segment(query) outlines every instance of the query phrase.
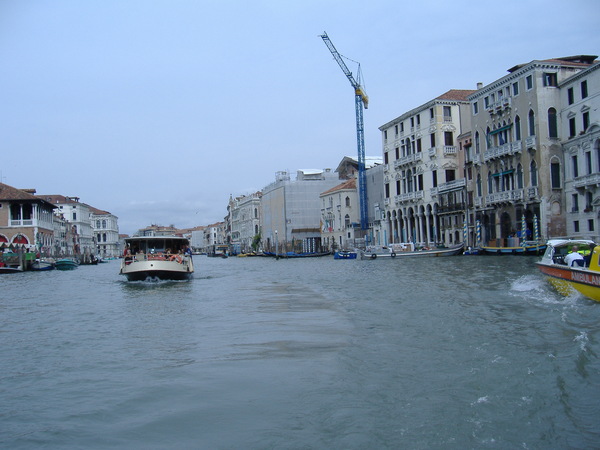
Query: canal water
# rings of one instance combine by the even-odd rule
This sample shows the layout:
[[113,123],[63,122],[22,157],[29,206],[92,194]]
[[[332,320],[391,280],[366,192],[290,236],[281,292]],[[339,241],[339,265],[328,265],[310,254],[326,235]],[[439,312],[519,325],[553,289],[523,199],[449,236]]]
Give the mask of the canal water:
[[268,258],[210,258],[195,256],[196,276],[191,282],[129,283],[118,275],[119,261],[64,272],[58,271],[4,275],[0,277],[0,448],[92,448],[337,449],[398,448],[421,449],[529,449],[600,448],[600,305],[579,296],[565,298],[557,295],[537,272],[534,257],[482,256],[401,260],[334,260],[330,257],[276,261]]

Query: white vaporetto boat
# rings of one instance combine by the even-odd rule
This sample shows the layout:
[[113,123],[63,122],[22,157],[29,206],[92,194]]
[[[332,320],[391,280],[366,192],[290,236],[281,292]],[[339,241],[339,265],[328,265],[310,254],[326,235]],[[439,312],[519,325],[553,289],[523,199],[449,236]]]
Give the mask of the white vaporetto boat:
[[120,274],[126,276],[129,281],[144,281],[149,279],[170,280],[187,280],[192,277],[194,270],[192,257],[189,251],[189,242],[186,238],[175,236],[139,236],[125,239],[126,251],[121,263]]

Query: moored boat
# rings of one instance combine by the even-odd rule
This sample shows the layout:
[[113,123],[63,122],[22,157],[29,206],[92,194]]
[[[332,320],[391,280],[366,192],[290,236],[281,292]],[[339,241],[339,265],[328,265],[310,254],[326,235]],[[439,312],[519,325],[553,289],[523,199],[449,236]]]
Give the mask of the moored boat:
[[171,280],[187,280],[192,277],[194,270],[192,257],[188,252],[189,240],[178,236],[139,236],[125,239],[126,253],[122,260],[120,268],[120,274],[126,276],[128,281],[143,281],[148,279]]
[[31,265],[30,269],[33,271],[43,271],[54,270],[55,268],[55,261],[52,259],[36,259]]
[[454,256],[462,254],[464,246],[462,243],[451,247],[426,248],[420,249],[416,249],[413,243],[404,243],[400,244],[391,244],[387,246],[377,247],[368,247],[367,250],[361,253],[361,259],[376,259],[380,257],[387,258],[422,257],[437,257]]
[[489,246],[482,246],[481,249],[484,254],[491,255],[537,255],[541,254],[546,250],[547,246],[546,244],[538,243],[529,243],[522,246],[509,246],[505,247]]
[[56,269],[61,270],[72,270],[76,269],[79,265],[79,263],[77,259],[73,258],[61,258],[56,261],[55,264]]
[[[537,267],[548,279],[551,284],[563,295],[570,295],[576,291],[593,300],[600,301],[600,246],[593,241],[581,239],[553,239],[548,241],[546,250],[541,260],[537,263]],[[583,256],[578,258],[582,265],[577,265],[570,266],[565,262],[571,259],[566,257],[575,250]]]
[[334,259],[356,259],[357,257],[357,252],[345,250],[339,250],[341,251],[336,251],[334,254]]

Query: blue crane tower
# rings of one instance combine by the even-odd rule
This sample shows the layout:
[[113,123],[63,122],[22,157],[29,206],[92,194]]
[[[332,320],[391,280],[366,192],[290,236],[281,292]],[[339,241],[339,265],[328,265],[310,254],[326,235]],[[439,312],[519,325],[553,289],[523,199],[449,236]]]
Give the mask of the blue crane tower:
[[366,182],[365,163],[364,128],[363,117],[363,107],[368,110],[368,97],[364,89],[360,83],[361,76],[360,63],[358,63],[357,80],[354,77],[352,73],[348,68],[337,50],[329,38],[326,32],[320,36],[328,48],[355,90],[356,127],[357,131],[358,163],[358,180],[360,207],[361,230],[368,230],[368,206]]

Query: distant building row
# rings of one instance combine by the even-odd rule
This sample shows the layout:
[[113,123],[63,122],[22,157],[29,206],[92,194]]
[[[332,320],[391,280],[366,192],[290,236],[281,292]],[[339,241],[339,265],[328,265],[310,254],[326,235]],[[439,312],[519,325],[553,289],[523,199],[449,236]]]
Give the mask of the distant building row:
[[73,255],[97,255],[105,257],[119,256],[118,218],[109,212],[103,211],[81,202],[78,197],[67,197],[59,195],[37,195],[34,189],[21,190],[0,182],[0,248],[9,248],[16,245],[37,251],[44,255],[62,256]]
[[367,170],[369,229],[366,233],[359,229],[359,209],[355,177],[356,159],[344,158],[336,171],[300,171],[294,182],[286,172],[277,173],[275,182],[253,195],[230,198],[227,215],[220,228],[219,240],[238,252],[249,251],[259,236],[263,248],[272,248],[274,241],[297,250],[311,250],[316,246],[332,248],[411,241],[421,245],[450,244],[465,241],[470,245],[507,245],[514,236],[545,238],[569,235],[597,239],[600,213],[600,70],[594,56],[582,55],[527,63],[510,68],[507,75],[485,86],[479,84],[476,90],[451,90],[381,126],[383,158],[370,158]]

